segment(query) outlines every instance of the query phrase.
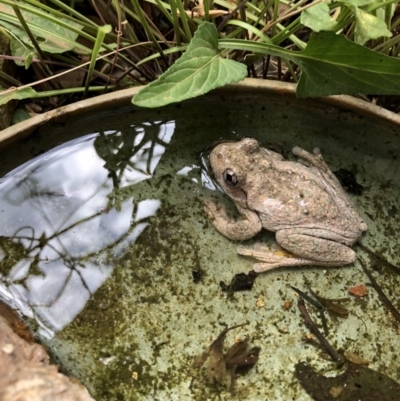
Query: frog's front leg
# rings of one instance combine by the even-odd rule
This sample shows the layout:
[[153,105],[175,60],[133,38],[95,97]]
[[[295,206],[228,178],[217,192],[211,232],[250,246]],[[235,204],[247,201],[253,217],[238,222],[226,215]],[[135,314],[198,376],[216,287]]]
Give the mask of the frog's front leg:
[[261,272],[284,266],[298,266],[309,265],[332,266],[339,266],[355,262],[356,256],[355,252],[349,247],[336,241],[340,239],[343,241],[343,238],[334,233],[321,230],[309,229],[285,229],[277,232],[276,237],[277,243],[289,253],[264,249],[249,249],[242,246],[238,247],[238,253],[244,255],[251,256],[261,262],[254,265],[255,272]]
[[224,236],[232,240],[244,240],[252,238],[262,229],[262,225],[257,213],[253,212],[236,204],[237,208],[241,215],[241,218],[237,220],[230,219],[227,214],[226,209],[224,205],[218,205],[211,199],[204,200],[205,211],[214,227]]

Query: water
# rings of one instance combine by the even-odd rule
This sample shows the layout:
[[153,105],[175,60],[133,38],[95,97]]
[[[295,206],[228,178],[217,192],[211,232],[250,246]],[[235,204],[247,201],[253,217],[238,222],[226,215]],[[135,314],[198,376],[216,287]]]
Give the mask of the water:
[[[318,349],[301,340],[308,331],[296,306],[297,298],[290,285],[306,290],[305,279],[311,282],[313,289],[328,298],[344,297],[351,286],[369,282],[358,264],[341,268],[305,268],[279,269],[258,277],[252,290],[228,296],[220,290],[220,281],[229,282],[234,274],[249,271],[254,261],[236,255],[236,244],[221,236],[208,222],[203,209],[203,200],[211,196],[230,204],[215,188],[201,166],[200,153],[218,138],[235,139],[251,136],[289,157],[294,144],[309,150],[319,146],[332,170],[343,168],[353,172],[364,189],[362,195],[352,197],[370,228],[362,243],[391,263],[398,265],[400,164],[396,156],[400,145],[399,130],[378,120],[355,115],[322,105],[310,105],[289,98],[272,96],[268,99],[243,97],[227,100],[211,97],[206,101],[197,100],[157,111],[135,111],[129,108],[70,121],[67,127],[45,127],[29,140],[2,154],[0,189],[0,297],[21,311],[64,371],[79,378],[97,400],[175,400],[233,399],[310,400],[293,375],[295,362],[306,361],[325,372],[334,372],[334,366],[322,358]],[[346,306],[351,311],[347,318],[329,317],[329,340],[336,348],[357,353],[368,359],[371,367],[400,380],[396,350],[400,347],[399,327],[380,302],[373,288],[364,302],[352,299]],[[229,333],[226,344],[249,335],[251,346],[261,346],[260,359],[253,369],[238,378],[236,395],[232,397],[225,388],[215,390],[205,385],[202,375],[198,375],[191,390],[193,359],[212,343],[225,326],[249,323]],[[383,267],[374,275],[395,304],[400,307],[399,276]],[[263,232],[248,244],[259,241],[273,242],[273,234]],[[368,264],[370,260],[361,249],[355,249]],[[286,301],[293,302],[289,309],[283,309]],[[310,306],[310,312],[317,321],[317,315]]]

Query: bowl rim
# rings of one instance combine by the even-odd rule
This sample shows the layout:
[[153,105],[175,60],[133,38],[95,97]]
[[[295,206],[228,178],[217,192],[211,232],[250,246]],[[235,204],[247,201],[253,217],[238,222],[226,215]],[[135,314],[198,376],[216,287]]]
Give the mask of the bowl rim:
[[[113,92],[79,101],[70,104],[38,115],[9,127],[0,132],[0,148],[4,148],[16,141],[27,137],[36,129],[42,126],[59,120],[61,115],[64,118],[75,116],[87,113],[93,110],[102,109],[109,107],[115,107],[130,103],[132,98],[144,86],[139,86]],[[400,115],[360,99],[345,95],[334,95],[330,96],[304,99],[305,102],[311,102],[334,107],[344,110],[380,119],[400,127]],[[236,84],[231,84],[221,88],[216,89],[202,96],[204,98],[211,95],[237,94],[241,92],[245,94],[271,94],[296,97],[296,84],[278,81],[266,80],[251,78],[247,78],[241,82]]]

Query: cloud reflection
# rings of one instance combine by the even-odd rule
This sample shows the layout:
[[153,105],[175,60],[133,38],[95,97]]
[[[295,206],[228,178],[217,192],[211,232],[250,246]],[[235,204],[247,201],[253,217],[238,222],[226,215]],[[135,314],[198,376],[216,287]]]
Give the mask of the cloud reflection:
[[136,202],[130,188],[152,177],[173,135],[174,122],[158,122],[131,127],[129,132],[111,131],[88,135],[60,146],[36,158],[16,169],[0,180],[0,297],[29,317],[36,318],[40,326],[39,333],[49,338],[68,324],[83,308],[90,297],[102,284],[113,270],[113,260],[122,256],[143,232],[162,204],[159,199],[146,199]]

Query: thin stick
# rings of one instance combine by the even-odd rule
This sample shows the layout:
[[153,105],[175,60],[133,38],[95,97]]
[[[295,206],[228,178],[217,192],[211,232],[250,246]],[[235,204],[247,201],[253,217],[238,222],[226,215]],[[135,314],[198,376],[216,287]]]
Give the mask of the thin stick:
[[360,259],[358,259],[364,272],[370,280],[371,284],[378,294],[379,298],[383,304],[387,307],[395,319],[399,322],[400,322],[400,314],[399,312],[394,306],[385,294],[374,278],[371,273],[367,268],[364,262],[359,258]]
[[337,352],[330,344],[315,325],[308,313],[303,299],[299,299],[297,305],[300,311],[303,315],[306,325],[319,341],[335,362],[343,362],[343,359]]
[[398,274],[400,274],[400,268],[397,266],[391,263],[364,245],[360,243],[357,243],[357,246],[361,248],[361,249],[373,258],[373,259],[378,260],[384,264],[384,266],[387,266]]

